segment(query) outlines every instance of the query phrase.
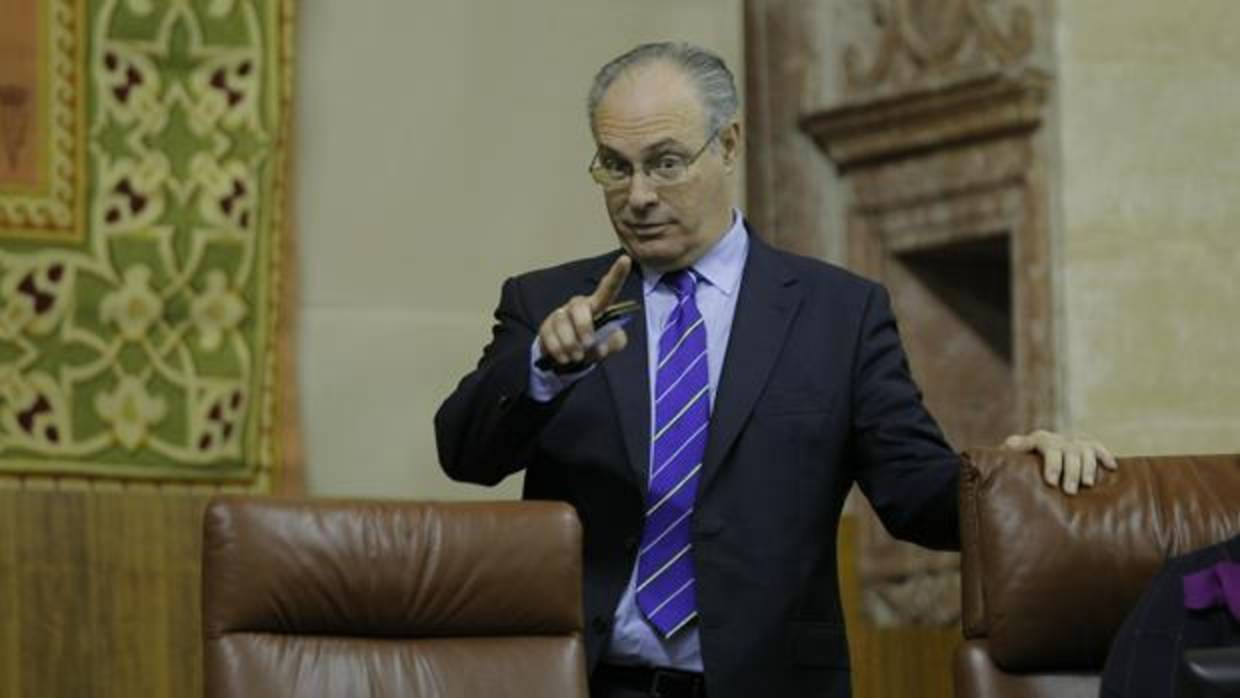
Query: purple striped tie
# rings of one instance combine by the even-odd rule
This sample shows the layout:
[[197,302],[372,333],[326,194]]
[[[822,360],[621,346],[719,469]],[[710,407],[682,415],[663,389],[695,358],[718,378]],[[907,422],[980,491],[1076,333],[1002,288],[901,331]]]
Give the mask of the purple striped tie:
[[645,523],[638,556],[637,601],[642,613],[667,638],[696,618],[697,611],[690,529],[699,476],[705,449],[710,409],[706,330],[694,298],[697,278],[691,271],[681,270],[664,275],[661,282],[673,289],[679,301],[664,324],[659,341],[658,366],[656,371],[653,442]]

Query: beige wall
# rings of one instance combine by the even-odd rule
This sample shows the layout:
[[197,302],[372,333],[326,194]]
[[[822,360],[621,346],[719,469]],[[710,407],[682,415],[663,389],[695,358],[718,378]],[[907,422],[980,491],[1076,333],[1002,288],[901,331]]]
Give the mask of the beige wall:
[[1070,1],[1058,2],[1062,140],[1061,301],[1062,396],[1066,428],[1092,433],[1124,453],[1240,451],[1240,154],[1240,91],[1238,87],[1240,4],[1233,0],[1130,0],[1120,3]]
[[584,95],[594,71],[605,61],[641,41],[684,38],[719,50],[741,77],[741,0],[417,0],[311,0],[299,4],[298,132],[298,210],[303,274],[300,360],[310,493],[317,494],[437,498],[513,496],[520,488],[513,478],[497,491],[450,483],[438,470],[431,423],[435,408],[480,355],[502,279],[511,274],[608,249],[614,241],[597,191],[584,171],[593,150],[584,117]]

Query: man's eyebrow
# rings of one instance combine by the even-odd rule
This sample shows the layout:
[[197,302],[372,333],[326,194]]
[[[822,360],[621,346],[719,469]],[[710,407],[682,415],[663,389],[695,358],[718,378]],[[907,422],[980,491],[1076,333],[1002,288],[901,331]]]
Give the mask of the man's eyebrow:
[[[643,155],[647,152],[654,152],[658,150],[664,150],[668,148],[677,148],[683,150],[688,150],[688,146],[673,138],[666,138],[657,141],[641,149]],[[621,152],[604,143],[598,144],[599,152],[607,152],[624,157],[624,152]]]
[[672,148],[683,150],[687,150],[687,147],[678,140],[669,137],[660,140],[655,143],[648,146],[642,150],[642,154],[650,153]]
[[617,150],[609,146],[601,143],[597,145],[597,151],[599,155],[614,156],[625,160],[625,156]]
[[[675,149],[685,151],[689,149],[676,138],[667,137],[647,146],[641,151],[641,155],[645,155],[669,149]],[[622,153],[615,149],[605,144],[597,144],[597,151],[600,155],[613,156],[627,161],[627,157]]]

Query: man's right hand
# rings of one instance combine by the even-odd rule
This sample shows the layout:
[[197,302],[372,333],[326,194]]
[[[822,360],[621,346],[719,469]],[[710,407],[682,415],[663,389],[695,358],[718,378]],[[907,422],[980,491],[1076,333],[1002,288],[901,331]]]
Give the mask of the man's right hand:
[[632,262],[628,256],[622,254],[613,264],[590,296],[575,296],[548,315],[539,328],[538,339],[543,355],[551,358],[557,366],[569,366],[575,364],[592,364],[624,349],[627,344],[627,335],[623,329],[615,332],[604,343],[590,349],[594,336],[593,317],[615,302],[631,270]]

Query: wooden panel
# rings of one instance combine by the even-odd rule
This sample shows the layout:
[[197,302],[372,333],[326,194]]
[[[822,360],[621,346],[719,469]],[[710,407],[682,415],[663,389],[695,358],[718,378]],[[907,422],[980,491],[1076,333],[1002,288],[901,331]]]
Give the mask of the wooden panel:
[[858,522],[852,514],[842,517],[838,538],[840,585],[847,626],[852,670],[852,693],[854,698],[952,698],[954,690],[952,680],[952,658],[963,637],[959,624],[948,627],[924,627],[908,626],[880,628],[865,620],[860,610],[861,588],[857,562]]
[[167,491],[156,485],[121,487],[114,484],[111,491],[92,488],[87,483],[2,480],[0,484],[0,695],[18,697],[79,696],[177,698],[200,695],[202,681],[199,600],[201,518],[209,492]]

